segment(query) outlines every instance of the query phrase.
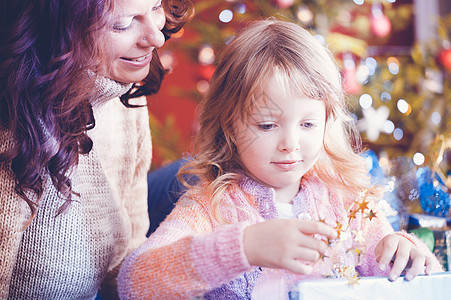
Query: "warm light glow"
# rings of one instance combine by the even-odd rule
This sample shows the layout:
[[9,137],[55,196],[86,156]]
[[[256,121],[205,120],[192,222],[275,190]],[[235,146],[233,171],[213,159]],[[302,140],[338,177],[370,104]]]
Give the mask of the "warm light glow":
[[215,56],[213,48],[209,46],[204,46],[200,49],[198,58],[200,63],[205,64],[210,64],[214,63],[215,59]]
[[313,18],[313,13],[305,6],[300,6],[297,12],[297,18],[302,22],[305,24],[308,24],[312,22]]
[[201,80],[197,82],[196,87],[198,91],[202,94],[206,93],[209,87],[209,82],[205,80]]
[[174,60],[171,52],[169,51],[165,51],[161,53],[160,54],[160,60],[162,64],[165,69],[171,69],[173,66],[173,60]]
[[184,28],[181,28],[179,31],[171,35],[171,37],[175,38],[179,38],[183,36],[184,32]]
[[383,14],[382,9],[378,6],[380,5],[375,5],[373,4],[372,10],[372,14],[370,20],[370,27],[372,31],[376,36],[381,37],[385,37],[390,33],[391,29],[391,23],[389,19]]
[[409,103],[405,100],[403,99],[399,99],[397,102],[397,107],[400,112],[404,114],[409,115],[411,112],[411,107]]
[[384,157],[381,157],[379,160],[379,164],[382,169],[384,169],[388,167],[389,166],[389,162],[388,158]]
[[391,57],[387,58],[387,65],[391,65],[389,64],[394,63],[398,65],[400,64],[399,60],[395,57]]

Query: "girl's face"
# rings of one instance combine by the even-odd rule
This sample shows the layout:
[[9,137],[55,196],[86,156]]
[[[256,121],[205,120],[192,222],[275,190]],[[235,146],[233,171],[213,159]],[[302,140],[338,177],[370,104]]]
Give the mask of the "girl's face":
[[161,3],[162,0],[115,0],[115,4],[113,24],[113,28],[108,29],[105,44],[105,51],[102,51],[102,55],[106,59],[107,65],[106,74],[101,74],[122,83],[133,83],[141,81],[148,75],[152,58],[152,53],[153,49],[161,47],[165,41],[163,33],[161,31],[165,24],[165,15]]
[[256,180],[267,186],[275,189],[277,195],[289,195],[294,196],[298,191],[301,179],[306,172],[312,168],[317,161],[323,149],[323,141],[326,115],[324,102],[308,98],[302,95],[291,93],[285,93],[280,87],[277,80],[273,77],[267,82],[265,90],[260,98],[254,103],[252,112],[246,123],[239,121],[235,124],[236,145],[242,162],[246,168]]

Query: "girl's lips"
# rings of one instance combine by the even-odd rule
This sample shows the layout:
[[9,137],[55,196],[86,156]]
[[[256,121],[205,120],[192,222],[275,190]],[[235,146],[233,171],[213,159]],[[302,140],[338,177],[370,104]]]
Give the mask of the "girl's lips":
[[295,168],[299,163],[301,161],[297,160],[292,160],[288,161],[280,161],[272,162],[272,164],[273,164],[280,169],[285,170],[291,170]]
[[152,53],[150,53],[143,56],[135,58],[129,58],[121,57],[120,60],[132,66],[137,67],[143,67],[148,65],[152,59]]

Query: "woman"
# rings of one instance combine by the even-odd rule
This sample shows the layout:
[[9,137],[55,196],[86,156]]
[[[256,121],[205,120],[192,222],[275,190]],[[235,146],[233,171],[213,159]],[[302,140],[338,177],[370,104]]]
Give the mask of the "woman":
[[150,164],[151,148],[145,97],[138,97],[157,93],[165,73],[156,50],[174,33],[180,29],[193,12],[189,0],[32,0],[16,1],[0,0],[0,244],[0,299],[94,299],[99,289],[107,300],[116,297],[115,277],[124,257],[144,240],[148,228],[146,175]]

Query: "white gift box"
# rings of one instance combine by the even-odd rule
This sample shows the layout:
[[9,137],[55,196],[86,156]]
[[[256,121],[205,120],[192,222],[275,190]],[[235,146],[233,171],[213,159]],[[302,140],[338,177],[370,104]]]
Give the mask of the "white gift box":
[[348,300],[385,300],[389,299],[398,300],[411,300],[415,299],[422,300],[451,300],[451,272],[444,272],[427,276],[421,275],[410,281],[405,280],[403,276],[392,282],[386,277],[363,277],[358,280],[356,284],[349,285],[347,278],[331,279],[307,280],[298,282],[290,288],[289,299],[298,300],[345,299]]

